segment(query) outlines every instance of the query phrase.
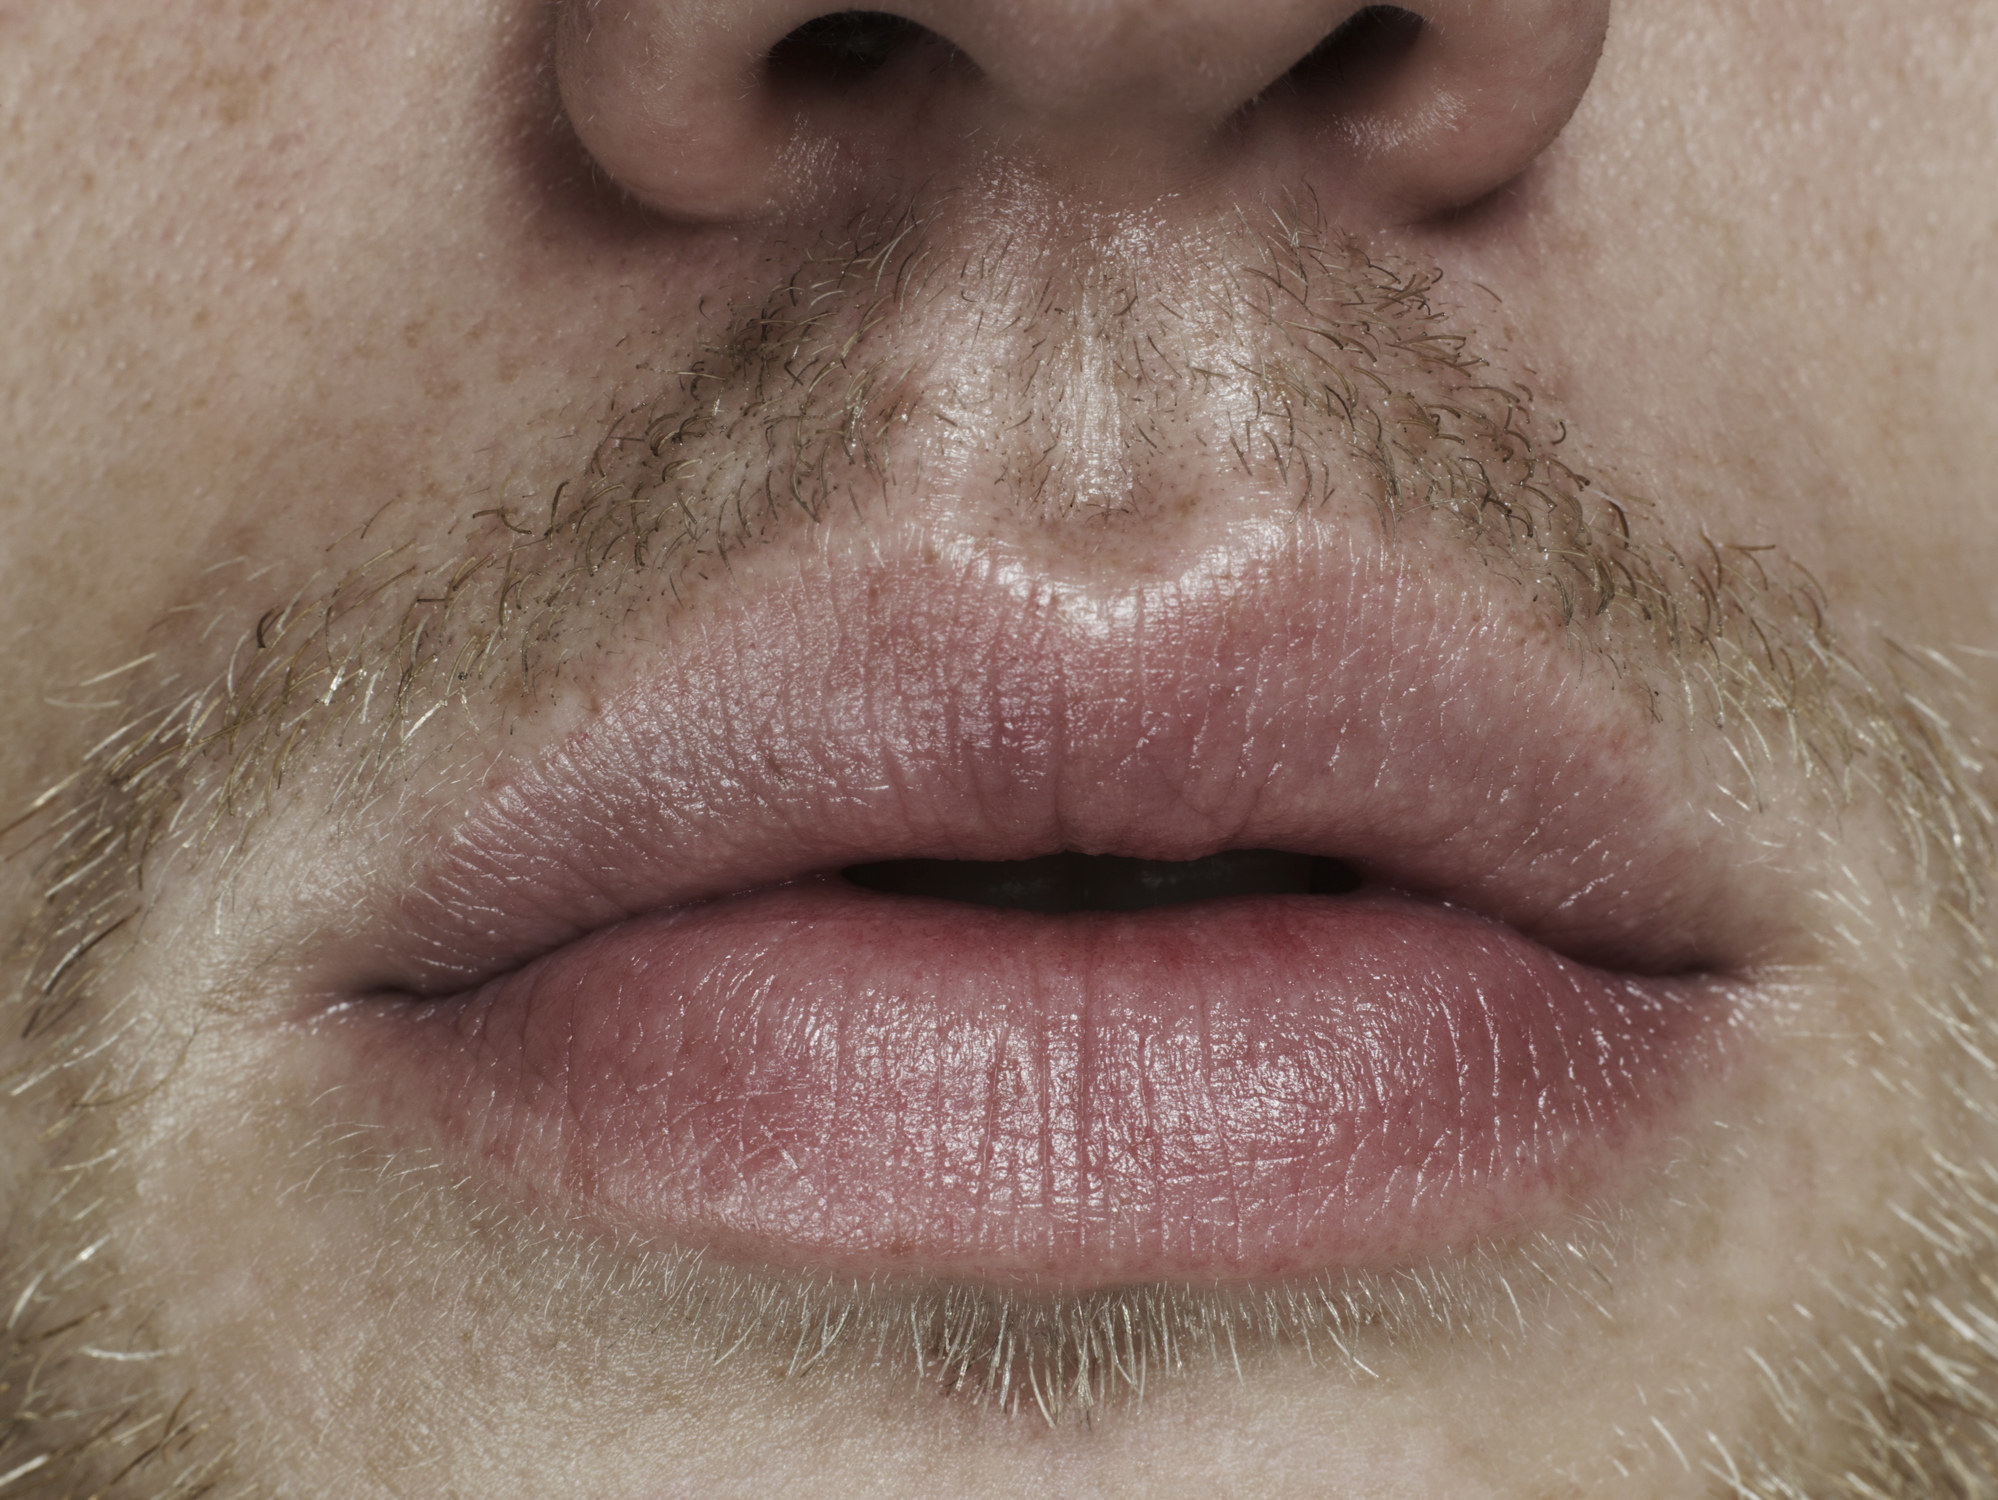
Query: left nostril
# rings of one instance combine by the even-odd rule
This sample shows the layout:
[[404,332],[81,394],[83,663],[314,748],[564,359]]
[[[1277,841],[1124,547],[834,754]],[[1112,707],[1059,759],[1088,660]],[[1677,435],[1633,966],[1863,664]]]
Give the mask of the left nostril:
[[890,13],[852,10],[820,16],[794,29],[777,42],[768,56],[772,72],[784,76],[835,82],[856,80],[880,70],[896,56],[931,34],[914,21]]
[[1363,86],[1386,75],[1411,52],[1425,24],[1418,14],[1394,5],[1370,5],[1347,19],[1293,66],[1283,81],[1291,86],[1314,93]]

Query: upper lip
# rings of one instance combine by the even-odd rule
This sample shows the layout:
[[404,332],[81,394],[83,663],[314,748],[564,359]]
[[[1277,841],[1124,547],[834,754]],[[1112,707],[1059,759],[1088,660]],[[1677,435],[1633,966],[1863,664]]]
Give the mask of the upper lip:
[[1013,860],[1063,849],[1184,860],[1225,848],[1272,847],[1340,857],[1379,882],[1475,909],[1570,957],[1628,972],[1741,972],[1769,957],[1784,923],[1784,882],[1703,803],[1698,744],[1579,639],[1543,627],[1527,601],[1358,526],[1244,527],[1134,582],[1062,581],[996,543],[939,544],[935,533],[820,544],[798,573],[713,594],[651,655],[592,688],[602,705],[587,721],[446,812],[449,831],[368,905],[366,933],[336,947],[329,988],[348,994],[453,995],[624,918],[871,860],[908,857]]

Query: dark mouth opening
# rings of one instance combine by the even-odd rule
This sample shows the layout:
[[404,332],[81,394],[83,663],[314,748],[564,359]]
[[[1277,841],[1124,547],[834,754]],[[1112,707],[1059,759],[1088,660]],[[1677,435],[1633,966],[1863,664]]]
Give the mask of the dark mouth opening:
[[1130,912],[1225,898],[1284,895],[1341,896],[1359,889],[1363,880],[1351,866],[1332,858],[1272,850],[1231,850],[1188,861],[1166,861],[1066,852],[1018,861],[915,859],[856,864],[841,872],[852,883],[878,892],[1045,913]]

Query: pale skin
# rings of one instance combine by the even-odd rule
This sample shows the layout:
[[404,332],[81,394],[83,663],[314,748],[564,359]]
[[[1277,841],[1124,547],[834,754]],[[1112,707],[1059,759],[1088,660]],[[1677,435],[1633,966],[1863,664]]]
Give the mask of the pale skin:
[[[1309,217],[1322,241],[1442,274],[1437,307],[1507,381],[1532,392],[1534,432],[1616,495],[1642,501],[1656,548],[1700,554],[1703,536],[1810,579],[1810,603],[1749,605],[1771,633],[1824,631],[1856,669],[1826,694],[1848,721],[1868,702],[1899,727],[1803,742],[1754,696],[1736,727],[1605,698],[1602,734],[1656,737],[1691,806],[1757,853],[1736,927],[1779,998],[1747,1058],[1671,1127],[1671,1148],[1519,1231],[1561,1246],[1502,1318],[1475,1292],[1450,1328],[1365,1329],[1355,1349],[1202,1354],[1145,1392],[1046,1421],[846,1348],[800,1372],[781,1334],[726,1344],[695,1302],[662,1293],[657,1247],[597,1235],[562,1209],[466,1189],[439,1142],[378,1127],[282,1008],[323,952],[367,942],[372,882],[405,871],[460,815],[465,798],[537,760],[647,673],[681,669],[702,630],[726,630],[731,602],[803,591],[852,556],[950,557],[967,536],[1095,600],[1133,597],[1158,577],[1220,576],[1252,523],[1361,537],[1421,586],[1485,597],[1501,630],[1557,634],[1517,582],[1411,524],[1385,539],[1375,507],[1335,497],[1310,514],[1274,479],[1252,493],[1206,484],[1200,388],[1179,405],[1077,353],[1061,398],[970,355],[961,314],[920,300],[862,356],[906,380],[925,467],[888,465],[886,478],[764,538],[753,526],[722,578],[652,591],[560,638],[561,671],[495,671],[411,737],[370,797],[343,802],[365,736],[314,742],[265,796],[273,765],[240,743],[179,771],[190,799],[241,765],[257,795],[222,809],[219,837],[149,850],[140,910],[88,973],[73,1014],[0,1052],[0,1494],[1548,1496],[1998,1494],[1997,1082],[1975,1059],[1998,995],[1983,938],[1989,850],[1976,799],[1998,796],[1982,747],[1998,742],[1998,13],[1971,0],[1621,0],[1603,12],[1519,6],[1551,35],[1576,27],[1592,69],[1534,98],[1560,133],[1490,124],[1497,155],[1354,158],[1246,133],[1224,149],[1221,126],[1353,8],[966,0],[910,13],[979,59],[981,82],[910,114],[905,100],[801,114],[774,144],[695,86],[816,14],[731,1],[642,9],[606,57],[576,11],[536,0],[0,5],[0,826],[65,782],[125,722],[229,673],[385,545],[434,569],[473,552],[485,510],[542,508],[631,407],[664,400],[771,289],[911,208],[954,266],[1046,251],[1071,334],[1195,325],[1146,322],[1102,286],[1148,288],[1213,317],[1206,338],[1263,349],[1215,269],[1250,256],[1243,215]],[[29,1015],[49,960],[50,838],[32,817],[6,835],[4,974]],[[938,482],[945,411],[961,429],[1045,422],[1063,454],[1029,504],[1013,474]],[[1654,663],[1631,616],[1573,626],[1584,670]],[[1146,427],[1169,457],[1143,470],[1105,433]],[[1882,770],[1927,733],[1940,770]],[[1453,7],[1505,36],[1506,0]],[[669,90],[648,125],[617,90]],[[658,162],[720,158],[739,170],[657,172]],[[967,306],[1002,294],[963,268]]]

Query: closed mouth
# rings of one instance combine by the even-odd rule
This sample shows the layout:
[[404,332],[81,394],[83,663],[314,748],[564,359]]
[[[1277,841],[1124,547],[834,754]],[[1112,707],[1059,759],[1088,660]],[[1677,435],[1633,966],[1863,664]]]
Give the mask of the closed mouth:
[[[830,558],[818,605],[750,590],[699,646],[649,664],[584,727],[465,809],[447,846],[385,898],[371,944],[326,991],[345,1083],[378,1093],[386,1124],[444,1146],[493,1192],[557,1206],[579,1221],[749,1264],[1077,1290],[1153,1279],[1216,1285],[1395,1263],[1513,1232],[1609,1192],[1642,1169],[1702,1086],[1739,1059],[1759,935],[1778,925],[1773,891],[1744,894],[1732,852],[1683,790],[1671,738],[1601,691],[1584,654],[1466,628],[1461,592],[1413,590],[1393,561],[1337,543],[1208,582],[1182,575],[1148,604],[1142,641],[999,570],[954,579],[941,617],[933,553]],[[814,652],[756,650],[822,609]]]

